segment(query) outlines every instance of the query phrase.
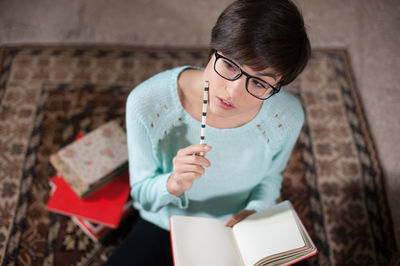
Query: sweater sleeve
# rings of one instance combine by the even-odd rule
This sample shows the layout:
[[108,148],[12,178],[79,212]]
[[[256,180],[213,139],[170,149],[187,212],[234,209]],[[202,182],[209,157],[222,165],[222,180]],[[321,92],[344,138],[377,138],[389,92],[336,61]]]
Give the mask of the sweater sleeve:
[[133,198],[136,206],[138,205],[145,210],[155,212],[161,208],[169,204],[173,204],[181,208],[187,208],[188,202],[186,194],[177,197],[169,193],[167,189],[167,182],[171,173],[162,173],[160,163],[155,154],[149,131],[145,126],[139,117],[137,109],[138,101],[135,97],[135,93],[131,92],[128,98],[126,106],[126,123],[129,161],[129,165],[131,192]]
[[297,114],[297,115],[291,118],[291,123],[287,121],[287,125],[289,126],[286,131],[285,137],[282,139],[280,147],[274,155],[272,159],[270,170],[263,179],[252,191],[249,198],[248,203],[245,208],[247,210],[251,210],[260,211],[268,208],[276,204],[276,200],[280,197],[281,186],[283,178],[281,173],[285,168],[298,138],[304,121],[304,112],[300,105]]

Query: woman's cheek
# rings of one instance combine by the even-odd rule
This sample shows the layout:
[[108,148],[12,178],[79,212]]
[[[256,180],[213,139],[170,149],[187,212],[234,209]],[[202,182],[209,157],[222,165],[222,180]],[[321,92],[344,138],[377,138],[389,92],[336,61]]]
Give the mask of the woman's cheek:
[[212,72],[211,74],[212,67],[211,70],[209,66],[207,66],[204,71],[203,73],[203,77],[205,81],[211,81],[212,77]]

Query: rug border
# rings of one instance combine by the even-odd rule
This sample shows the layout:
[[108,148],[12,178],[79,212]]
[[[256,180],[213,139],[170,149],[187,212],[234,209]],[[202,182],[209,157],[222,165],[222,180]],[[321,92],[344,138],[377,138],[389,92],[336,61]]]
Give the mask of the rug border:
[[157,49],[159,51],[179,50],[190,51],[196,50],[201,51],[207,50],[209,48],[206,46],[178,46],[162,45],[164,46],[152,45],[118,44],[96,43],[91,44],[77,43],[71,43],[61,44],[53,43],[55,44],[47,43],[18,43],[14,44],[4,43],[0,45],[0,50],[19,49],[69,49],[73,50],[78,49],[83,49],[87,50],[96,49],[110,50],[115,49],[124,49],[129,50],[144,51]]
[[[175,46],[171,45],[165,45],[161,46],[155,45],[125,44],[113,43],[68,43],[64,44],[54,43],[14,43],[16,44],[8,43],[0,43],[0,61],[1,59],[1,53],[5,54],[5,51],[11,49],[20,49],[24,48],[33,49],[72,49],[70,50],[83,49],[87,50],[96,49],[106,49],[104,50],[121,49],[143,51],[152,50],[156,49],[160,51],[180,50],[187,51],[204,51],[210,48],[207,46],[194,46],[187,46],[179,45]],[[318,46],[313,48],[312,47],[312,52],[328,52],[339,53],[348,55],[347,47],[322,47]],[[2,66],[0,64],[0,72]]]
[[[374,168],[381,174],[382,180],[382,190],[384,193],[384,199],[383,199],[387,206],[391,225],[392,229],[394,230],[394,227],[393,218],[388,198],[387,190],[387,186],[386,175],[384,170],[382,166],[381,159],[378,153],[376,146],[375,141],[372,135],[370,124],[366,115],[364,103],[362,102],[360,93],[352,66],[350,55],[347,49],[339,50],[336,51],[342,53],[344,60],[344,62],[349,70],[349,76],[350,86],[353,86],[355,92],[353,96],[355,103],[358,112],[361,117],[363,133],[366,139],[370,145],[367,145],[369,151],[371,155],[375,157],[377,161],[377,165],[374,165]],[[395,250],[398,251],[397,241],[394,241],[395,246]],[[392,233],[394,234],[394,231]]]
[[[391,232],[386,232],[394,237],[388,238],[386,234],[384,239],[387,244],[388,239],[393,239],[393,256],[399,255],[399,247],[396,239],[395,232],[395,226],[394,222],[391,208],[389,202],[387,190],[387,177],[382,165],[380,156],[379,156],[375,141],[373,137],[369,121],[366,115],[364,103],[362,101],[360,91],[357,85],[357,81],[352,67],[352,63],[350,55],[347,49],[337,50],[337,52],[342,53],[343,62],[347,67],[349,71],[348,77],[350,84],[348,85],[353,86],[354,90],[352,97],[354,101],[355,107],[360,118],[362,132],[367,142],[366,146],[371,158],[375,158],[377,162],[377,165],[371,163],[372,167],[381,178],[381,190],[384,194],[381,200],[386,206],[386,212],[389,219],[388,224],[389,228],[386,229],[391,229]],[[380,210],[380,214],[382,217],[385,212]],[[388,257],[389,261],[393,258],[389,258]],[[381,231],[385,233],[385,230]]]
[[0,74],[2,71],[3,61],[3,57],[4,51],[8,48],[1,45],[0,46]]

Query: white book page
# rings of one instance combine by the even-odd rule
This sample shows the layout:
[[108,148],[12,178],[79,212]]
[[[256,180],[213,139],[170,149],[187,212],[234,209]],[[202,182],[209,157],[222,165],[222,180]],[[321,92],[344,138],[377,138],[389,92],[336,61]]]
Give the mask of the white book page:
[[231,228],[224,226],[222,221],[214,219],[194,217],[175,216],[171,218],[171,234],[174,254],[175,266],[223,266],[243,266],[242,261],[237,249]]
[[299,230],[292,210],[289,202],[282,202],[273,208],[268,210],[253,214],[234,226],[233,231],[245,265],[253,265],[261,259],[271,255],[305,246],[303,239]]

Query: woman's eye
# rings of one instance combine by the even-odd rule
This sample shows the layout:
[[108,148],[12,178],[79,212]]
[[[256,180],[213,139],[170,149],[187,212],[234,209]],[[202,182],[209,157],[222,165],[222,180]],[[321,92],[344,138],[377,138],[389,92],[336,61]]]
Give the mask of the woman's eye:
[[236,69],[234,68],[236,67],[229,62],[225,60],[223,60],[224,64],[228,69],[232,70]]
[[258,88],[266,89],[266,86],[262,83],[254,79],[253,80],[253,85],[257,87]]

